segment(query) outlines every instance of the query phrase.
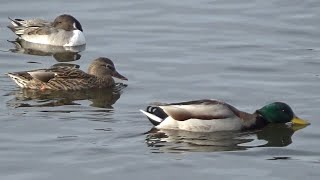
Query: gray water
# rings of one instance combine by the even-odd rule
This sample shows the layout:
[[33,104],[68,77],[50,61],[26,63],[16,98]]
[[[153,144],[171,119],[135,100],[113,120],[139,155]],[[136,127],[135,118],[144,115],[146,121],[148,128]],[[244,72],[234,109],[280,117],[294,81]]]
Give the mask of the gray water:
[[[261,179],[319,179],[320,153],[319,133],[320,73],[320,1],[316,0],[299,1],[293,0],[261,0],[171,1],[96,1],[47,1],[34,0],[21,2],[9,1],[2,1],[0,15],[0,172],[0,179],[20,180],[33,179],[132,179]],[[283,101],[289,104],[298,116],[310,121],[312,125],[299,129],[295,129],[285,126],[270,126],[261,130],[246,132],[195,133],[176,131],[154,131],[150,122],[139,111],[152,102],[174,102],[198,99],[204,98],[218,99],[227,102],[244,111],[251,112],[272,101]],[[119,72],[128,78],[127,87],[117,94],[112,92],[96,92],[80,94],[41,94],[30,91],[20,90],[4,73],[48,67],[63,61],[80,65],[82,70],[86,70],[91,60],[102,55],[113,60]],[[77,61],[72,61],[49,54],[30,54],[28,50],[17,51],[12,43],[6,40],[14,40],[16,36],[5,27],[9,22],[7,17],[18,18],[29,18],[38,17],[51,20],[62,12],[74,15],[81,23],[87,39],[85,50],[71,55]]]

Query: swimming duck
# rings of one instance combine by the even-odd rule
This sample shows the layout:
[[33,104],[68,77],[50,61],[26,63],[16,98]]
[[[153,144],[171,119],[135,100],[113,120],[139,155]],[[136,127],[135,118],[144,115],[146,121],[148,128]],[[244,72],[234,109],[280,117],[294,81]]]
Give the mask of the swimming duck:
[[40,69],[29,71],[18,72],[8,73],[7,75],[13,79],[17,85],[18,85],[22,88],[26,88],[40,90],[79,90],[95,88],[105,88],[114,87],[115,82],[112,76],[123,80],[129,80],[117,72],[115,68],[114,64],[109,58],[101,57],[94,60],[90,65],[88,69],[88,74],[79,69],[79,65],[71,66],[53,66],[47,69]]
[[158,103],[160,104],[151,105],[147,107],[146,111],[140,110],[143,114],[145,114],[153,125],[159,129],[173,129],[190,131],[201,132],[227,131],[238,130],[246,130],[250,129],[261,128],[270,123],[286,123],[291,121],[294,124],[306,125],[310,123],[297,117],[293,112],[289,105],[282,102],[275,102],[265,106],[257,110],[252,114],[241,111],[226,103],[221,101],[204,99],[205,100],[198,100],[185,102],[166,104]]
[[7,27],[10,29],[23,40],[34,43],[51,45],[58,46],[76,46],[83,45],[86,43],[82,27],[79,21],[72,16],[67,14],[63,14],[55,18],[54,22],[50,22],[40,19],[31,19],[27,20],[19,19],[10,19],[12,24]]

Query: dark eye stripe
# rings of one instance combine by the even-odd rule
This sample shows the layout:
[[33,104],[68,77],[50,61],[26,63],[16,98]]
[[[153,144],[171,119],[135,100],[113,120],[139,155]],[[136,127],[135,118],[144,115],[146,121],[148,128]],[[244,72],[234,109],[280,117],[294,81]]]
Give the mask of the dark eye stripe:
[[106,66],[113,71],[116,69],[112,66],[110,65],[109,65]]

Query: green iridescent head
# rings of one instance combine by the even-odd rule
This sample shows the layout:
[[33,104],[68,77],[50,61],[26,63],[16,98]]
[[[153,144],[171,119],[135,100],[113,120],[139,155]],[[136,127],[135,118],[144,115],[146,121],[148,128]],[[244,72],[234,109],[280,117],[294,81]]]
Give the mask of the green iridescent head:
[[258,110],[257,109],[257,113],[261,115],[264,119],[270,123],[284,123],[291,122],[294,124],[305,124],[303,125],[310,124],[306,121],[301,119],[296,116],[295,115],[290,106],[284,103],[280,102],[275,102],[265,106]]

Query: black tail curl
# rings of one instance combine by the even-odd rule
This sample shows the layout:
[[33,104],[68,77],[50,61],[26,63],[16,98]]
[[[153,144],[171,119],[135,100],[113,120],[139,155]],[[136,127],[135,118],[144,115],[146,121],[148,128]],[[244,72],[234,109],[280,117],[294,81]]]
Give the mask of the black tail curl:
[[161,122],[154,120],[148,117],[148,118],[153,125],[156,126],[160,124],[163,120],[167,118],[168,116],[160,107],[156,106],[148,106],[146,109],[147,112],[156,116],[162,119],[162,121]]

